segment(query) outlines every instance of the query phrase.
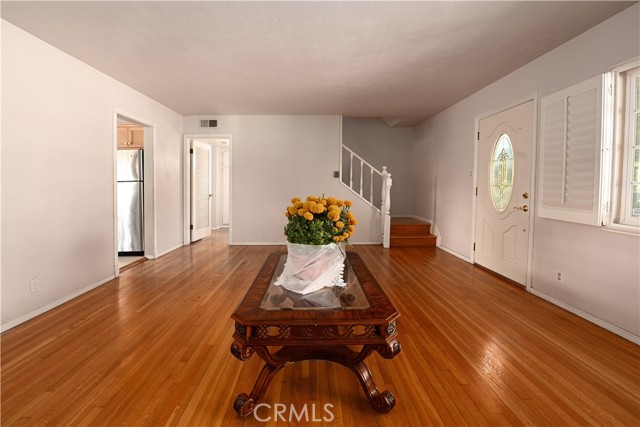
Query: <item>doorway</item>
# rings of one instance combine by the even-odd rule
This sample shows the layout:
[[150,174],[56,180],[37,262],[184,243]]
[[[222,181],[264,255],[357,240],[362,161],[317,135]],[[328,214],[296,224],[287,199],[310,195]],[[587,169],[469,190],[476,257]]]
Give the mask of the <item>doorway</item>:
[[156,257],[155,238],[155,201],[153,196],[154,182],[154,140],[155,130],[153,125],[127,114],[115,112],[114,117],[115,138],[114,145],[114,233],[115,258],[114,267],[116,276],[128,265]]
[[530,261],[532,217],[532,170],[534,123],[534,100],[530,100],[501,111],[481,118],[478,123],[477,148],[475,229],[474,250],[474,262],[521,285],[526,287]]
[[[231,135],[186,135],[184,139],[184,219],[184,229],[183,244],[187,245],[209,235],[213,229],[229,228],[229,242],[231,238]],[[208,177],[204,172],[207,168],[209,172]]]

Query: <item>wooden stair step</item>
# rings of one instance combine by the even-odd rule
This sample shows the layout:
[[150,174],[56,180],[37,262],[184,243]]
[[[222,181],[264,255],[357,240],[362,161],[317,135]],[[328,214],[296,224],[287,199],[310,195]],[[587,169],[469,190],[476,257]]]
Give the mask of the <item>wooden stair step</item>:
[[432,247],[436,246],[436,236],[429,234],[424,234],[404,235],[400,236],[391,234],[390,239],[390,247]]
[[436,236],[431,234],[431,224],[411,217],[392,217],[390,229],[390,247],[431,247],[436,246]]
[[427,223],[422,223],[420,224],[391,224],[391,236],[398,235],[428,234],[430,234],[430,230],[431,224]]

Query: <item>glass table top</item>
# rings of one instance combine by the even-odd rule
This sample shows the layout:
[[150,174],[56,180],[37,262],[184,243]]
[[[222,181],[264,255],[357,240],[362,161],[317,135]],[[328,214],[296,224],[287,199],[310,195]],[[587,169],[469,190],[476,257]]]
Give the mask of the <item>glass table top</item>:
[[261,301],[260,308],[264,310],[360,310],[369,308],[370,304],[349,262],[345,258],[345,265],[343,281],[347,284],[343,287],[339,286],[326,287],[314,292],[304,295],[288,290],[280,286],[276,286],[274,283],[283,271],[286,260],[286,255],[282,255]]

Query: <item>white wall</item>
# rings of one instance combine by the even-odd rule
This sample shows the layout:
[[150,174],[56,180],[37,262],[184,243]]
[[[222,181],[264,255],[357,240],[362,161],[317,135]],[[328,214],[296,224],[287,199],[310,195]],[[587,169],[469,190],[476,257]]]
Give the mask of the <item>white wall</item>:
[[[176,113],[12,25],[2,20],[2,313],[1,320],[3,327],[12,326],[34,313],[102,282],[114,275],[114,154],[113,116],[115,108],[156,124],[155,171],[157,250],[162,253],[180,245],[182,240],[181,179],[181,149],[182,117]],[[31,278],[40,278],[40,290],[32,295],[29,284]]]
[[[434,218],[440,232],[443,246],[465,257],[471,257],[472,181],[468,171],[473,170],[473,151],[475,118],[538,90],[541,97],[604,72],[610,67],[638,55],[640,51],[639,8],[637,4],[617,15],[455,105],[418,126],[413,151],[414,214]],[[639,269],[640,249],[638,237],[610,233],[594,227],[536,218],[534,234],[533,289],[611,325],[636,336],[640,335],[640,280]],[[555,277],[557,270],[563,273],[565,283],[557,284]]]
[[377,169],[382,171],[382,166],[387,166],[388,171],[392,174],[393,184],[391,188],[391,215],[398,215],[410,214],[412,210],[411,171],[412,146],[414,139],[414,129],[410,127],[391,128],[383,120],[374,118],[370,119],[352,118],[344,118],[343,120],[343,144],[352,150]]
[[[188,116],[184,118],[184,133],[197,135],[212,134],[232,134],[231,163],[231,183],[232,189],[231,224],[233,244],[269,243],[280,244],[286,241],[283,231],[286,220],[284,213],[292,197],[297,196],[303,198],[310,194],[319,195],[323,194],[352,200],[355,204],[352,209],[359,221],[357,231],[350,240],[354,243],[380,242],[379,214],[358,199],[333,176],[333,171],[339,168],[340,130],[340,116],[283,116],[230,116]],[[218,127],[211,129],[199,129],[199,118],[218,119]]]

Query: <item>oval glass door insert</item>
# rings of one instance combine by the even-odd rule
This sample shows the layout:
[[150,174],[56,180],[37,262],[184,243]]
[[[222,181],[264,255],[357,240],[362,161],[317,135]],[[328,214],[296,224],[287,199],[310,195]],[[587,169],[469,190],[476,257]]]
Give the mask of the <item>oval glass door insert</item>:
[[490,176],[489,183],[492,201],[494,206],[497,211],[501,212],[505,210],[510,200],[513,188],[514,170],[515,166],[512,145],[508,134],[502,134],[496,141],[491,157],[490,166]]

